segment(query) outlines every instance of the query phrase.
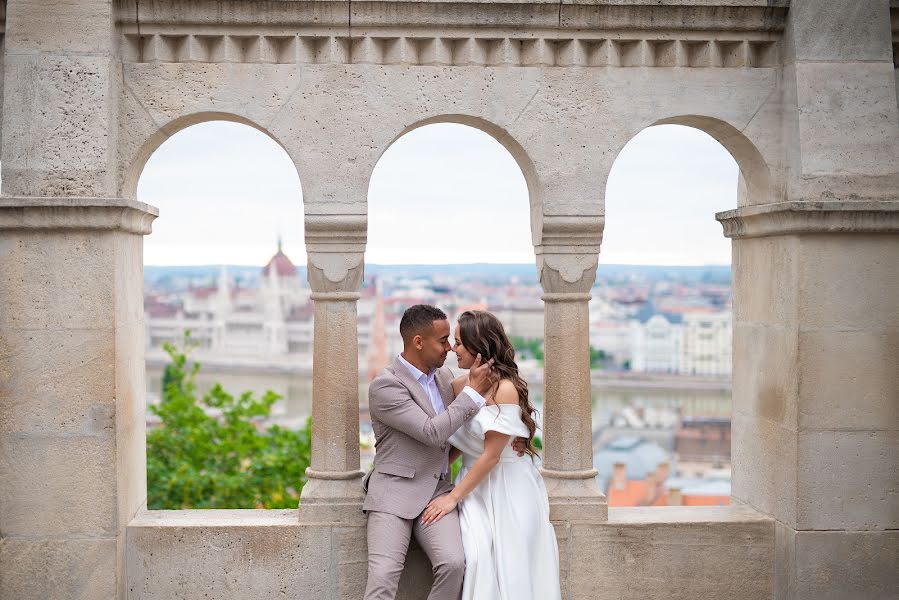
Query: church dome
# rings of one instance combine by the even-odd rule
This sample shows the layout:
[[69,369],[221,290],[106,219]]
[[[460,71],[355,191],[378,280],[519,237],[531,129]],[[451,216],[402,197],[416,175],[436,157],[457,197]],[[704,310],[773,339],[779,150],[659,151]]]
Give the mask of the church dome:
[[263,275],[268,276],[272,268],[276,269],[276,273],[280,278],[297,276],[297,268],[282,250],[282,245],[279,238],[277,252],[263,268]]

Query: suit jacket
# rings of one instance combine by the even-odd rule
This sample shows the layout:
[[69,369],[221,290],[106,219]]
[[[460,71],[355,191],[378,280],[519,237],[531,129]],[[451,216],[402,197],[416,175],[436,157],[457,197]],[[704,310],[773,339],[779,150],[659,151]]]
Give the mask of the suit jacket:
[[479,410],[480,405],[465,392],[453,398],[452,387],[453,375],[448,367],[438,369],[435,379],[446,410],[437,416],[423,387],[397,358],[392,366],[388,367],[371,382],[368,393],[370,414],[376,441],[375,464],[362,483],[367,492],[362,510],[384,512],[408,519],[418,517],[441,485],[448,491],[453,487],[440,479],[448,451],[447,440],[464,422]]

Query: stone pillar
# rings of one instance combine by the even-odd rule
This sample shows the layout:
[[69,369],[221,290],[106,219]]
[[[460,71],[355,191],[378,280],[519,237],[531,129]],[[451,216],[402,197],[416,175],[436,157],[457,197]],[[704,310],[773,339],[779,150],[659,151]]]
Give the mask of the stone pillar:
[[0,205],[0,355],[0,598],[35,599],[79,597],[125,599],[124,559],[125,527],[146,502],[144,323],[142,296],[142,240],[157,212],[152,207],[123,199],[2,197]]
[[117,111],[122,69],[116,55],[113,1],[7,0],[6,9],[2,130],[3,196],[0,200],[0,537],[0,598],[125,598],[124,556],[125,526],[146,502],[144,344],[142,293],[142,241],[157,213],[152,207],[116,197]]
[[887,598],[899,585],[895,564],[899,549],[899,356],[899,202],[834,202],[788,202],[741,209],[717,215],[733,243],[734,310],[733,405],[733,497],[776,519],[775,598]]
[[775,598],[887,598],[899,587],[895,565],[899,557],[899,285],[899,118],[892,58],[888,1],[793,0],[784,36],[785,58],[782,99],[788,180],[785,199],[717,215],[733,244],[734,310],[733,439],[733,498],[775,518],[776,531]]
[[555,521],[605,521],[607,517],[607,503],[596,482],[597,471],[593,467],[592,436],[592,402],[589,354],[589,324],[588,303],[591,297],[589,292],[595,279],[603,219],[595,217],[543,217],[542,242],[536,249],[545,312],[544,339],[545,348],[544,403],[543,428],[544,432],[543,473],[550,502],[550,518]]
[[311,467],[307,471],[308,480],[302,492],[299,515],[301,521],[351,523],[363,521],[361,478],[359,444],[359,378],[357,326],[357,303],[363,275],[363,255],[365,246],[367,221],[365,215],[306,215],[305,219],[305,231],[308,255],[308,275],[314,307],[312,427],[313,431]]

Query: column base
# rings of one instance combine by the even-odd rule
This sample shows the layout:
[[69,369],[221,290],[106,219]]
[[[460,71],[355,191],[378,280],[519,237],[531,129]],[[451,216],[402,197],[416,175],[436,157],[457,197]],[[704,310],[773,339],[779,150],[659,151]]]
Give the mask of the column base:
[[551,521],[606,522],[608,519],[608,506],[606,496],[599,490],[596,480],[597,471],[593,469],[578,471],[562,471],[547,469],[541,469],[549,499]]
[[365,525],[366,517],[362,510],[364,495],[362,488],[362,479],[365,475],[361,470],[347,471],[315,471],[307,468],[307,482],[302,490],[300,503],[298,509],[298,520],[302,523],[328,523],[352,526]]

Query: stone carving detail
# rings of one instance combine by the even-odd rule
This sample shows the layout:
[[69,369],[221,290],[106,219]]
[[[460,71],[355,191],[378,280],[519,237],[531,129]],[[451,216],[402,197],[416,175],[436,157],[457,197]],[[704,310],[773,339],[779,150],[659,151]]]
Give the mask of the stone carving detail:
[[132,200],[121,198],[52,197],[0,197],[0,230],[34,229],[42,230],[51,229],[115,230],[144,235],[151,234],[153,221],[158,217],[158,209],[147,204]]
[[588,293],[594,281],[605,218],[601,215],[583,215],[577,216],[555,215],[543,215],[541,227],[541,243],[536,246],[537,264],[542,287],[547,294],[581,294]]
[[264,35],[212,33],[125,33],[122,37],[122,59],[131,63],[189,63],[354,64],[463,66],[620,67],[706,67],[711,68],[772,67],[780,65],[777,41],[767,39],[660,39],[635,37],[628,39],[596,36],[557,38],[384,36],[312,35]]
[[310,284],[314,292],[357,292],[361,284],[363,272],[362,264],[367,236],[367,217],[363,214],[306,214],[305,219],[305,233],[308,256],[309,276]]
[[899,229],[899,201],[830,201],[810,202],[789,201],[765,205],[745,207],[716,214],[716,218],[722,225],[725,237],[736,239],[777,235],[811,233],[896,233]]

